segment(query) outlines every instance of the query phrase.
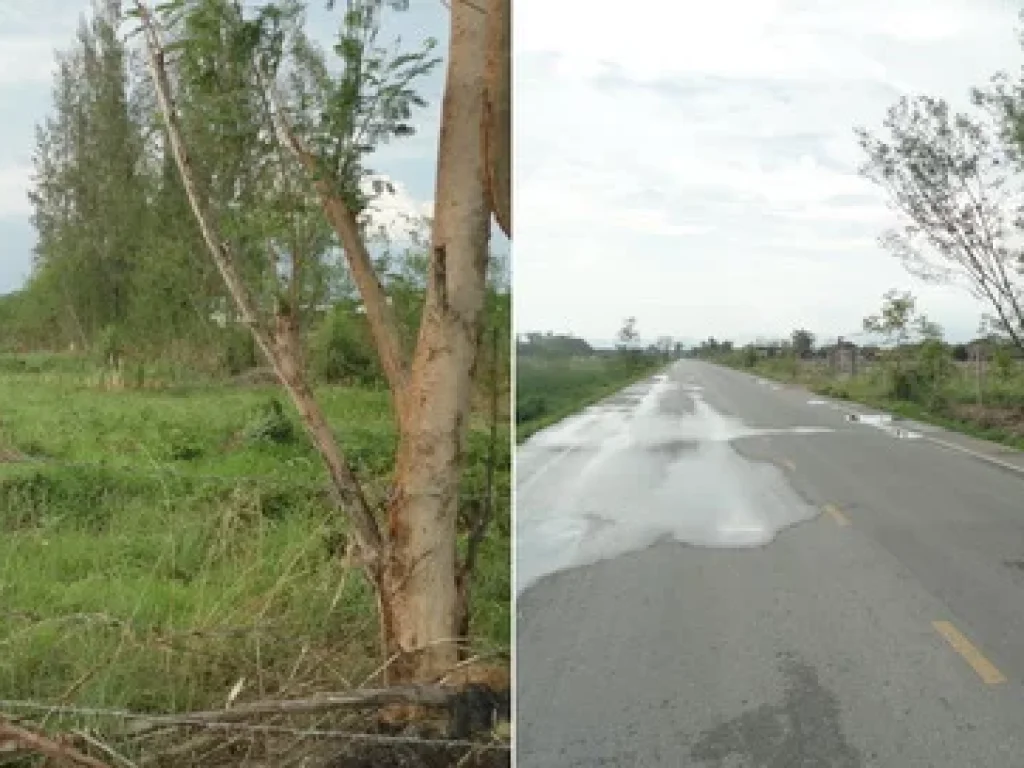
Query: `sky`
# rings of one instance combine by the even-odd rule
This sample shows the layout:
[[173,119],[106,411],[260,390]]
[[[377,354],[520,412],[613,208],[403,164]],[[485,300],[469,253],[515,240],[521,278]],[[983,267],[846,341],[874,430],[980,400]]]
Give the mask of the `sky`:
[[[50,113],[55,51],[71,47],[81,17],[91,6],[89,0],[0,0],[0,113],[4,118],[0,123],[0,294],[20,288],[29,274],[36,235],[29,218],[31,212],[27,195],[31,174],[31,160],[35,139],[35,127]],[[405,218],[431,212],[434,193],[435,166],[444,71],[443,64],[420,83],[420,92],[429,104],[414,117],[417,134],[384,147],[367,163],[374,171],[390,179],[395,186],[395,196],[377,202],[378,223],[396,223],[400,232],[406,230]],[[388,14],[380,41],[391,42],[399,36],[408,47],[420,45],[428,36],[438,39],[440,52],[448,48],[448,11],[439,0],[412,0],[408,12]],[[325,0],[308,3],[308,30],[328,50],[337,31],[341,10],[327,11]]]
[[715,3],[650,0],[640,12],[617,7],[605,14],[586,0],[518,0],[515,21],[515,209],[514,296],[517,330],[568,332],[602,343],[614,338],[625,317],[636,316],[642,337],[669,335],[691,342],[711,336],[739,341],[784,336],[801,326],[824,338],[856,333],[890,288],[913,291],[920,309],[941,325],[951,341],[974,337],[984,308],[961,288],[922,285],[876,243],[894,219],[879,191],[856,174],[862,159],[853,134],[854,126],[879,127],[889,106],[903,94],[928,93],[964,105],[971,86],[984,85],[997,70],[1017,71],[1024,59],[1018,40],[1017,3],[1006,0],[728,0]]

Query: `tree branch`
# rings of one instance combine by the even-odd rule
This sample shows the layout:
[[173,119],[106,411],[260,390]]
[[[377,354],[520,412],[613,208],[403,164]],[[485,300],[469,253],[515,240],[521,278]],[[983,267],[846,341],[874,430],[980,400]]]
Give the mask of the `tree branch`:
[[404,405],[408,366],[401,342],[398,322],[374,267],[354,213],[344,200],[332,186],[316,156],[306,147],[286,118],[281,101],[271,77],[261,73],[271,106],[272,121],[280,142],[293,153],[312,178],[327,220],[335,231],[344,250],[355,282],[365,307],[367,319],[391,390],[396,400],[399,417],[404,418]]
[[307,382],[293,313],[278,314],[273,336],[260,326],[254,300],[235,268],[229,244],[218,236],[213,214],[199,195],[193,175],[192,164],[185,144],[164,61],[163,46],[151,12],[143,0],[135,0],[147,42],[148,63],[183,186],[210,253],[244,321],[298,410],[301,420],[327,465],[337,503],[352,521],[354,537],[362,552],[371,576],[376,576],[376,565],[384,553],[384,542],[377,522],[361,488]]

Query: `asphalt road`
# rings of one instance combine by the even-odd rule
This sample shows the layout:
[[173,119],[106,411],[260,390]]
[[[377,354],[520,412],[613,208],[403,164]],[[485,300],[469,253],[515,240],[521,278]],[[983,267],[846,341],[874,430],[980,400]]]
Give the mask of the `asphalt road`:
[[1023,460],[996,447],[919,425],[888,425],[847,419],[851,409],[733,371],[685,360],[666,372],[530,439],[517,454],[517,764],[522,768],[558,766],[898,767],[1024,767],[1024,476],[1009,469]]

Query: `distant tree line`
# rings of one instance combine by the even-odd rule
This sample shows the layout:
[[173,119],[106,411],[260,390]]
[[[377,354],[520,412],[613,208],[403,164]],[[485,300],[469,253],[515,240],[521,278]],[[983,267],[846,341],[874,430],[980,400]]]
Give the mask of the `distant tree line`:
[[[81,21],[73,44],[58,54],[51,114],[37,127],[30,200],[36,237],[30,277],[23,288],[0,298],[0,350],[74,350],[108,363],[161,359],[219,374],[235,374],[262,363],[252,337],[228,297],[191,211],[158,110],[157,97],[142,54],[117,32],[123,20],[116,3],[97,2],[89,18]],[[227,27],[228,4],[215,0],[195,0],[166,32],[174,47],[178,112],[192,148],[200,192],[221,210],[222,227],[231,241],[236,265],[261,307],[269,309],[280,297],[274,287],[292,259],[301,260],[300,280],[288,287],[314,374],[322,380],[385,384],[361,298],[332,228],[304,186],[301,169],[282,162],[261,133],[263,98],[250,66],[225,40],[198,53],[173,41],[202,39],[205,28]],[[376,268],[402,326],[405,343],[411,348],[416,335],[428,277],[428,219],[408,220],[404,232],[366,231]],[[487,301],[488,324],[502,328],[501,352],[507,359],[510,316],[507,256],[493,254]],[[295,38],[296,90],[310,99],[324,79],[322,55],[296,24],[289,32]],[[370,127],[381,134],[403,131],[403,113],[423,100],[407,86],[382,122]],[[438,63],[427,51],[404,54],[395,72],[411,82]],[[371,179],[380,189],[352,190],[368,227],[367,205],[371,193],[387,194],[387,182]]]

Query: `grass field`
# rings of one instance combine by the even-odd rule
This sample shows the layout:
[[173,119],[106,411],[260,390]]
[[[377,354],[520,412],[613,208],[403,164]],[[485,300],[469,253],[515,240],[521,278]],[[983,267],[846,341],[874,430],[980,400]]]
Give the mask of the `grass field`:
[[516,360],[516,438],[520,443],[536,432],[654,372],[666,363],[662,360],[646,358],[626,366],[621,359],[611,356],[560,358],[524,357]]
[[[264,695],[289,695],[361,685],[380,663],[372,593],[357,570],[347,570],[333,550],[344,527],[326,502],[324,474],[288,404],[275,387],[193,386],[171,389],[105,391],[93,385],[94,371],[70,358],[0,358],[0,655],[0,698],[152,711],[223,707],[229,690],[244,677],[243,699]],[[509,432],[503,427],[497,443],[496,521],[485,547],[474,592],[473,633],[482,647],[506,647],[510,644]],[[376,498],[387,485],[395,439],[386,393],[333,387],[318,393],[342,444]],[[483,495],[489,427],[481,416],[473,424],[465,496]]]

